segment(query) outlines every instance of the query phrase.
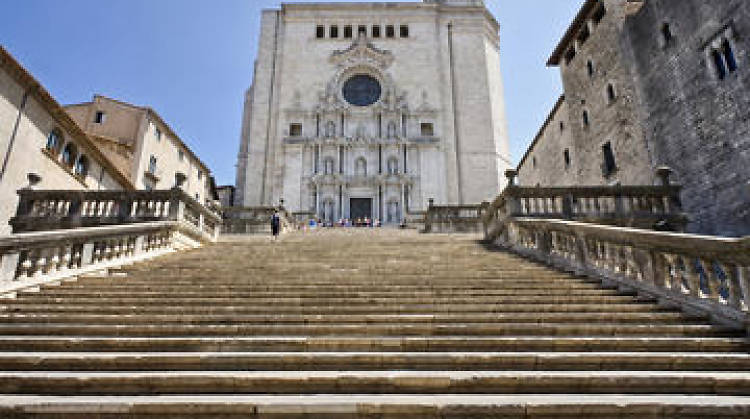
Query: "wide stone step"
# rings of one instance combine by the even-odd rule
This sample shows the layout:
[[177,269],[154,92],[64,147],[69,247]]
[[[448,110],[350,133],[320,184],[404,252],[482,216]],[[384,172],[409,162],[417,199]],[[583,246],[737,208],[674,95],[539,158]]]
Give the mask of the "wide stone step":
[[118,314],[91,314],[30,312],[14,314],[7,314],[0,312],[0,323],[61,323],[132,324],[154,323],[159,324],[175,323],[184,324],[274,324],[299,323],[306,324],[349,323],[385,323],[392,324],[403,323],[426,324],[438,323],[539,323],[543,322],[560,323],[633,323],[664,324],[690,324],[691,320],[679,313],[668,312],[638,313],[621,312],[581,313],[496,313],[486,314],[482,313],[464,314],[405,314],[339,315],[335,314],[319,315],[300,315],[260,314],[253,315],[235,314],[218,314],[210,313],[197,315],[178,312],[171,314],[149,314],[132,311],[126,315]]
[[535,352],[540,351],[563,352],[595,352],[600,351],[635,352],[748,352],[750,346],[745,338],[707,337],[535,337],[501,337],[451,336],[429,337],[412,336],[392,337],[343,337],[339,336],[319,337],[302,336],[204,337],[135,337],[87,336],[49,336],[7,335],[0,337],[0,351],[78,351],[112,352],[133,351],[164,352],[205,351],[325,352],[335,351],[342,352],[376,351],[383,352],[443,352],[450,351],[473,352]]
[[282,336],[292,335],[331,336],[686,336],[737,336],[738,331],[731,331],[710,325],[668,324],[659,325],[647,324],[578,324],[556,323],[513,323],[499,324],[477,323],[452,324],[386,323],[356,324],[255,324],[236,324],[232,325],[220,324],[136,324],[132,325],[112,324],[63,324],[41,323],[16,323],[14,324],[0,324],[0,335],[48,335],[115,336],[249,336],[259,335]]
[[164,353],[137,352],[123,353],[73,352],[69,353],[51,352],[12,352],[8,353],[0,352],[0,370],[9,371],[231,371],[250,371],[279,370],[283,371],[316,370],[475,370],[578,371],[627,370],[652,371],[750,371],[750,353],[685,353],[629,352],[448,352],[441,353],[399,352],[395,353],[383,352],[269,352],[265,353],[247,352],[186,352]]
[[315,299],[285,298],[219,297],[207,296],[175,298],[167,294],[150,297],[58,297],[42,294],[38,295],[25,295],[13,300],[15,304],[29,303],[34,304],[56,302],[62,302],[70,304],[95,304],[99,305],[120,304],[149,305],[195,305],[206,304],[229,305],[243,304],[266,305],[268,309],[281,305],[295,304],[299,306],[338,305],[354,306],[358,305],[417,304],[479,304],[484,303],[507,304],[594,304],[636,302],[637,300],[630,296],[588,296],[584,295],[556,296],[514,296],[462,297],[409,298],[405,297],[381,298],[319,298]]
[[84,313],[106,313],[117,314],[156,313],[169,314],[174,313],[197,314],[222,313],[237,314],[263,314],[271,312],[277,314],[316,314],[320,315],[339,314],[422,314],[445,313],[480,313],[484,314],[495,313],[600,313],[615,312],[644,313],[659,312],[660,308],[654,304],[563,304],[445,304],[441,305],[427,304],[377,304],[354,306],[338,305],[312,306],[290,305],[269,307],[250,304],[195,305],[187,306],[125,304],[111,302],[106,305],[90,304],[86,305],[72,304],[65,299],[41,304],[30,301],[9,300],[0,306],[0,310],[9,312]]
[[693,394],[750,395],[750,372],[620,371],[320,371],[307,371],[187,371],[151,372],[0,372],[0,392],[5,394],[74,395],[217,394],[331,394],[352,393],[375,394],[487,394],[500,393],[523,394],[548,394],[572,392],[583,394]]
[[290,418],[342,419],[401,418],[424,419],[505,418],[524,419],[607,418],[678,418],[682,419],[729,418],[737,419],[750,416],[750,398],[734,396],[693,395],[610,395],[568,394],[529,395],[509,394],[477,395],[404,395],[394,394],[372,395],[286,395],[270,396],[250,395],[128,396],[79,396],[73,397],[0,395],[0,415],[5,418],[68,419],[121,419],[125,417],[139,419],[183,419],[187,417],[203,419]]
[[[441,278],[426,274],[413,277],[400,277],[396,274],[388,276],[369,276],[355,279],[348,275],[339,279],[329,273],[307,278],[303,271],[289,278],[283,278],[267,273],[257,276],[237,275],[230,279],[211,277],[201,278],[188,273],[172,278],[154,274],[141,278],[120,277],[94,278],[87,277],[81,279],[79,284],[97,286],[119,285],[188,287],[193,286],[241,286],[264,287],[362,287],[378,289],[387,289],[391,287],[448,287],[491,288],[496,287],[515,288],[538,287],[591,288],[596,285],[577,279],[557,276],[548,278],[539,277],[521,278],[515,277],[503,279],[495,278],[482,279],[470,278],[463,278],[452,276]],[[185,281],[185,277],[193,279]]]

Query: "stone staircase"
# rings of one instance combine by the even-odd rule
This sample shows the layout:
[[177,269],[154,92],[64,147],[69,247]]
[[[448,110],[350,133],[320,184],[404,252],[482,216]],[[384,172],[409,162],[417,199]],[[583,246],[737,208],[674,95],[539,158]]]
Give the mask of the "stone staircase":
[[246,418],[250,417],[363,418],[435,418],[696,417],[750,417],[750,356],[745,335],[657,305],[655,301],[622,294],[507,254],[486,249],[473,235],[427,235],[395,230],[339,230],[289,235],[276,242],[264,237],[240,239],[52,286],[0,302],[0,418]]

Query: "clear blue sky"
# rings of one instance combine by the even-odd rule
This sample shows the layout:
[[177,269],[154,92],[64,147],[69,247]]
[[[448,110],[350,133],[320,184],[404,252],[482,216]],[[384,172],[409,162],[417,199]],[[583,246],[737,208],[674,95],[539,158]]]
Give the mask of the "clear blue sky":
[[[244,92],[252,80],[252,65],[256,52],[261,9],[277,7],[280,1],[272,0],[5,0],[0,17],[0,42],[63,104],[87,101],[96,93],[154,108],[213,171],[219,184],[234,184]],[[501,23],[501,54],[511,146],[515,161],[520,158],[561,92],[558,70],[544,67],[546,60],[580,6],[582,0],[485,0],[488,6]]]

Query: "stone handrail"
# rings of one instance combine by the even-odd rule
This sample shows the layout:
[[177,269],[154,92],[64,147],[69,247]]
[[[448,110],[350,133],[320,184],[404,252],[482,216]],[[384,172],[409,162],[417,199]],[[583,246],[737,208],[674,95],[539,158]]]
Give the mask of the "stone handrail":
[[39,190],[23,189],[18,191],[19,201],[17,212],[10,222],[15,233],[113,225],[123,225],[159,221],[186,221],[210,237],[216,237],[220,231],[221,217],[196,201],[179,188],[169,190],[149,191],[101,191]]
[[216,239],[187,220],[180,221],[161,221],[111,226],[89,227],[22,233],[0,238],[0,295],[10,295],[19,290],[36,286],[52,281],[123,265],[160,256],[175,251],[197,247]]
[[555,267],[599,280],[608,286],[616,286],[657,298],[661,303],[681,307],[685,312],[707,314],[716,322],[738,328],[746,328],[750,303],[750,237],[739,239],[702,236],[679,233],[662,232],[561,220],[530,218],[513,218],[504,223],[503,231],[491,240],[493,244]]
[[429,233],[475,232],[481,232],[484,216],[489,204],[485,203],[474,205],[434,205],[434,201],[430,199],[427,211],[424,216],[424,232]]
[[290,213],[283,207],[260,206],[258,207],[228,207],[223,209],[224,219],[223,221],[222,232],[226,234],[270,234],[270,220],[275,211],[279,211],[281,218],[281,231],[286,232],[297,228],[298,223],[294,215]]
[[627,227],[650,228],[673,231],[683,231],[688,220],[683,212],[680,197],[681,186],[669,184],[669,170],[661,167],[658,173],[662,180],[662,185],[652,186],[620,186],[544,187],[519,187],[514,184],[515,170],[506,172],[510,184],[490,205],[484,216],[485,235],[491,238],[504,221],[513,217],[574,220],[599,224],[614,225]]

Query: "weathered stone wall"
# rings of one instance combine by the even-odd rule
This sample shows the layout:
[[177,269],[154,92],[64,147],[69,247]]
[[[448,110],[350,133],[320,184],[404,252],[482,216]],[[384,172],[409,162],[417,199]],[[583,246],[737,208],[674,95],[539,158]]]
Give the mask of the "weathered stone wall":
[[[657,165],[667,165],[673,168],[677,179],[684,187],[683,197],[685,208],[692,218],[691,231],[723,235],[750,235],[750,106],[750,53],[750,4],[745,0],[648,0],[640,12],[626,20],[621,45],[631,58],[633,75],[642,100],[642,113],[647,131],[647,137]],[[732,45],[738,68],[723,79],[718,78],[710,53],[724,38]],[[664,24],[668,24],[673,37],[667,41],[663,33]]]

